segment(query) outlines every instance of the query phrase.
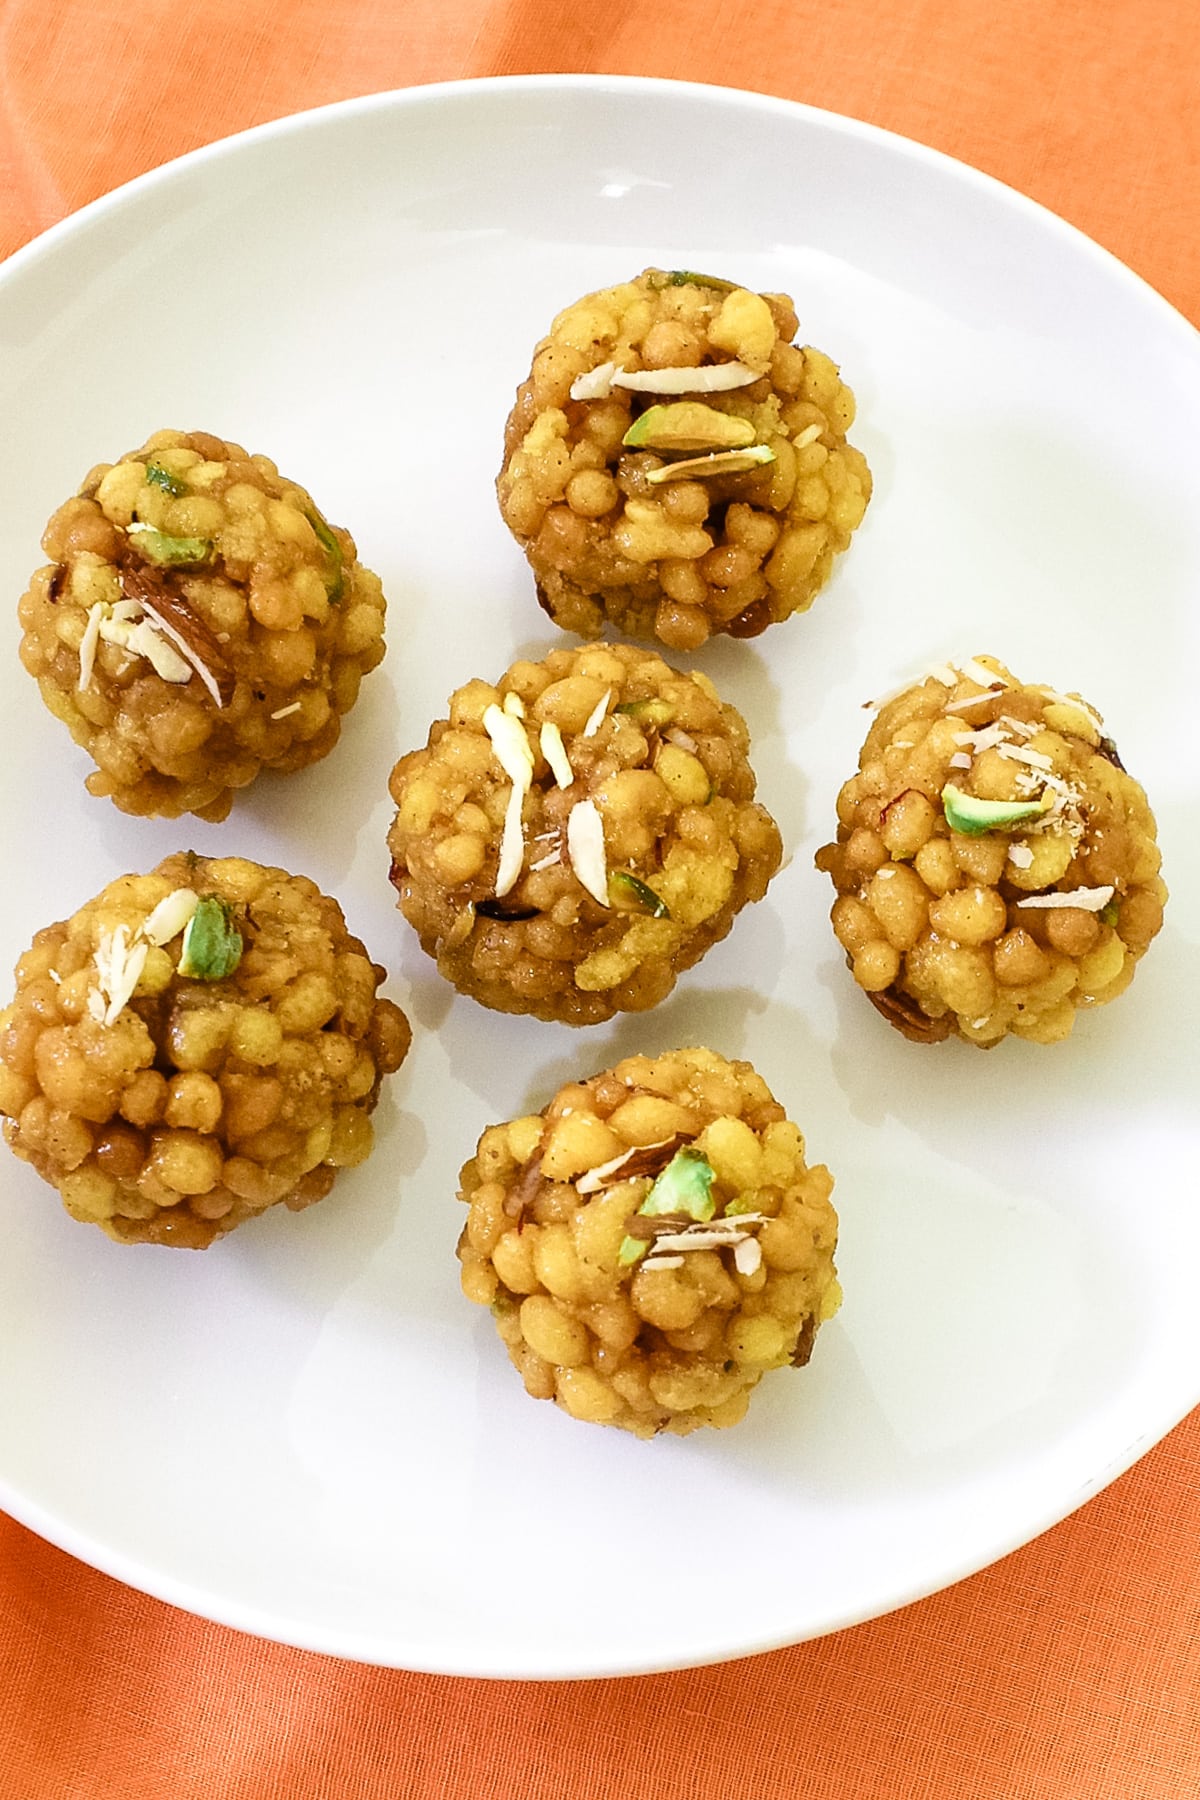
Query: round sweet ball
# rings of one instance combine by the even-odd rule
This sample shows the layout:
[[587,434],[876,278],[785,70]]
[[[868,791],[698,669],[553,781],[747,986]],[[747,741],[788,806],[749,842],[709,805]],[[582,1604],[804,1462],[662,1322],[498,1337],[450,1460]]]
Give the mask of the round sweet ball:
[[1019,681],[994,657],[981,656],[934,670],[879,706],[854,775],[838,794],[838,836],[815,859],[838,890],[831,922],[858,984],[888,1021],[914,1042],[934,1042],[954,1035],[986,1048],[1010,1034],[1044,1044],[1067,1038],[1079,1010],[1104,1004],[1123,993],[1162,922],[1165,897],[1153,816],[1141,786],[1126,772],[1098,710],[1077,695]]
[[577,1419],[622,1427],[642,1437],[737,1423],[765,1371],[808,1362],[817,1328],[834,1314],[842,1298],[834,1267],[837,1228],[828,1169],[806,1165],[804,1139],[751,1065],[693,1047],[652,1058],[634,1054],[599,1075],[563,1086],[543,1112],[488,1128],[461,1174],[461,1195],[470,1209],[458,1250],[466,1298],[490,1307],[501,1336],[530,1396],[553,1401]]
[[328,1194],[339,1169],[364,1162],[372,1147],[371,1118],[383,1077],[401,1066],[412,1034],[401,1010],[375,992],[385,973],[348,932],[340,906],[307,879],[243,859],[169,855],[150,875],[124,875],[64,922],[45,927],[16,966],[16,999],[0,1013],[0,1110],[9,1147],[59,1191],[68,1212],[116,1239],[200,1249],[276,1203],[298,1211]]
[[44,702],[97,764],[85,785],[129,814],[223,819],[235,794],[264,770],[286,773],[306,767],[331,751],[365,674],[382,660],[385,600],[377,577],[358,563],[351,534],[327,522],[306,490],[280,474],[273,461],[206,433],[161,431],[115,464],[100,464],[50,519],[41,543],[50,563],[36,572],[20,604],[21,661],[38,682]]
[[515,663],[497,683],[471,680],[451,697],[449,717],[432,725],[426,747],[402,757],[391,774],[390,791],[398,809],[388,838],[399,905],[444,976],[462,992],[491,1008],[583,1026],[655,1005],[670,992],[678,975],[728,932],[741,907],[762,897],[781,860],[780,834],[771,816],[756,802],[745,721],[702,674],[679,674],[649,650],[595,645]]
[[590,295],[560,313],[537,349],[508,421],[497,496],[504,519],[526,552],[545,611],[562,628],[594,638],[607,622],[622,634],[691,650],[720,632],[748,638],[810,606],[863,517],[872,488],[863,454],[846,442],[856,403],[828,355],[792,342],[799,323],[788,295],[762,294],[695,272],[649,269],[633,280]]

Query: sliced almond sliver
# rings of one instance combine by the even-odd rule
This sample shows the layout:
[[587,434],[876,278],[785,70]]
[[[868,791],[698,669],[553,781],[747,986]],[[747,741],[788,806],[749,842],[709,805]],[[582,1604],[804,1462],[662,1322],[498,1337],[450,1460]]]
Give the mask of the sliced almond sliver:
[[485,710],[482,721],[498,760],[511,781],[526,790],[531,784],[534,758],[523,723],[493,703]]
[[171,641],[196,672],[219,710],[232,698],[235,683],[233,674],[216,639],[207,625],[192,609],[185,598],[168,587],[162,576],[143,566],[124,565],[119,573],[126,600],[135,601],[158,630]]
[[188,887],[173,891],[157,904],[141,926],[141,935],[153,946],[160,947],[168,943],[184,929],[197,909],[200,897]]
[[77,689],[82,692],[89,687],[94,669],[95,657],[100,639],[101,622],[107,610],[106,602],[97,602],[89,608],[87,623],[79,648],[80,668]]
[[1069,908],[1099,913],[1112,899],[1116,890],[1111,884],[1093,888],[1083,887],[1068,891],[1029,896],[1016,902],[1018,908]]
[[511,789],[504,819],[495,892],[497,899],[511,891],[520,876],[523,865],[525,848],[522,816],[524,796],[528,790],[526,785],[514,783]]
[[586,1171],[573,1183],[580,1194],[588,1194],[600,1191],[604,1188],[643,1175],[657,1175],[671,1161],[677,1150],[691,1140],[682,1134],[676,1134],[670,1138],[646,1145],[632,1147],[603,1164]]
[[609,687],[597,703],[579,735],[585,739],[596,735],[607,714],[608,708],[613,696],[613,690]]
[[611,375],[611,385],[628,391],[675,395],[728,392],[764,379],[764,372],[753,370],[738,360],[686,368],[668,368],[632,372],[619,368]]
[[585,799],[572,808],[567,821],[567,850],[570,864],[578,880],[599,904],[607,909],[609,905],[607,889],[608,875],[602,819],[593,801]]
[[[160,678],[174,685],[186,685],[193,675],[193,662],[178,652],[165,633],[147,618],[131,626],[124,626],[117,623],[100,625],[101,636],[116,642],[133,654],[146,658]],[[115,635],[118,631],[124,634],[119,637]]]
[[577,377],[572,384],[569,398],[579,401],[608,398],[611,394],[613,376],[617,373],[618,367],[615,361],[607,361]]
[[558,786],[564,789],[573,784],[574,772],[566,750],[560,729],[556,723],[548,721],[541,725],[539,737],[540,748],[554,775]]

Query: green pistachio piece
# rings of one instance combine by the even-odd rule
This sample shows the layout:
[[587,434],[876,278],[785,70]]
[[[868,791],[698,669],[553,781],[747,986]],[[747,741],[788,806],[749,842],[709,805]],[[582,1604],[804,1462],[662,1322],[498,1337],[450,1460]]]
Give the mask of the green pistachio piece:
[[714,277],[690,270],[673,270],[669,271],[656,271],[650,275],[648,284],[653,291],[689,285],[709,288],[720,293],[731,293],[737,290],[737,284],[722,278]]
[[320,514],[314,509],[306,515],[320,543],[330,560],[330,566],[325,578],[326,594],[331,604],[337,605],[344,596],[344,552],[335,534]]
[[627,1236],[622,1239],[618,1252],[618,1266],[628,1267],[640,1260],[649,1248],[649,1242]]
[[947,783],[942,790],[943,813],[952,830],[968,836],[978,836],[994,830],[1002,830],[1045,814],[1052,802],[1048,789],[1039,799],[1026,802],[1018,801],[981,799],[965,793],[952,783]]
[[615,714],[630,716],[639,723],[662,727],[674,718],[674,710],[670,703],[661,699],[643,699],[618,705],[613,709]]
[[171,536],[147,524],[135,522],[126,527],[127,534],[135,543],[140,554],[147,560],[160,567],[181,568],[202,566],[212,559],[214,546],[211,540]]
[[708,451],[742,449],[754,443],[756,432],[750,420],[734,414],[726,413],[697,401],[681,401],[677,403],[652,405],[636,419],[621,440],[625,446],[662,452],[688,454]]
[[724,1210],[724,1217],[735,1216],[756,1212],[758,1208],[753,1198],[747,1195],[739,1195],[727,1204]]
[[760,466],[772,463],[776,460],[775,451],[767,444],[752,444],[743,448],[692,457],[664,465],[647,473],[646,479],[649,484],[656,485],[675,480],[729,476],[750,472]]
[[618,870],[610,872],[608,881],[609,899],[614,908],[622,909],[624,903],[631,900],[634,904],[634,909],[646,913],[655,918],[669,919],[671,915],[666,904],[652,888],[628,871]]
[[1120,906],[1118,900],[1112,899],[1100,911],[1098,916],[1101,922],[1111,927],[1116,927],[1119,918]]
[[686,1145],[678,1151],[652,1185],[638,1212],[647,1216],[682,1213],[697,1221],[703,1222],[713,1218],[715,1210],[711,1189],[715,1176],[714,1171],[702,1153]]
[[201,899],[184,932],[179,967],[181,976],[207,981],[218,981],[226,978],[236,970],[242,956],[243,940],[233,924],[231,909],[226,903],[211,895]]
[[159,488],[172,497],[182,497],[188,491],[184,482],[159,463],[151,460],[146,466],[145,478],[148,483]]

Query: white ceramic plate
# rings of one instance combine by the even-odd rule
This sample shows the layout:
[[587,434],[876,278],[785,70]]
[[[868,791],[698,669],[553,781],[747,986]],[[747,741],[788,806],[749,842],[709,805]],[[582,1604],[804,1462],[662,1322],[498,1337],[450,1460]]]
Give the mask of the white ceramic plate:
[[[53,1193],[8,1157],[0,1171],[0,1499],[20,1519],[89,1562],[184,1607],[266,1636],[370,1661],[471,1675],[576,1676],[684,1665],[790,1642],[878,1614],[972,1572],[1056,1521],[1123,1470],[1200,1398],[1196,1095],[1197,771],[1184,721],[1196,710],[1200,357],[1192,329],[1134,277],[1070,228],[975,172],[869,127],[746,94],[610,79],[547,78],[426,89],[351,103],[251,132],[154,173],[67,221],[0,272],[4,743],[2,961],[112,878],[185,844],[283,862],[338,894],[415,1022],[416,1048],[379,1109],[377,1154],[310,1213],[274,1212],[203,1255],[119,1247],[67,1218]],[[797,296],[804,337],[835,355],[855,389],[877,493],[864,528],[814,611],[752,644],[721,642],[699,659],[751,719],[763,797],[780,819],[792,860],[770,893],[655,1014],[581,1032],[488,1014],[443,986],[391,904],[385,776],[461,682],[552,640],[491,493],[505,414],[534,342],[562,303],[651,263],[703,267]],[[755,1061],[836,1175],[846,1302],[805,1372],[769,1375],[737,1430],[645,1444],[527,1400],[486,1316],[458,1293],[456,1173],[486,1123],[541,1105],[561,1080],[630,1050],[699,1042]],[[46,517],[88,470],[166,423],[225,434],[272,455],[353,530],[390,596],[389,653],[328,762],[286,783],[260,782],[224,826],[131,822],[83,792],[87,767],[17,666],[13,615]],[[932,659],[984,649],[1097,703],[1157,808],[1172,900],[1167,925],[1122,1002],[1082,1021],[1065,1046],[913,1047],[889,1029],[853,986],[826,924],[830,891],[811,866],[867,722],[860,704]]]

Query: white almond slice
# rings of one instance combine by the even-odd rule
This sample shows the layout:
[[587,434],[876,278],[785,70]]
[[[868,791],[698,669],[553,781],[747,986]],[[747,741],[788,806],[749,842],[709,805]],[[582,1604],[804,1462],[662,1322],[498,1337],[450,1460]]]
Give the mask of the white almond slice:
[[1053,760],[1043,753],[1035,751],[1024,745],[1014,745],[1010,743],[1004,743],[999,746],[1001,754],[1010,760],[1019,762],[1042,771],[1053,770]]
[[607,714],[614,691],[609,687],[597,703],[579,735],[585,739],[596,735]]
[[962,770],[969,769],[972,765],[972,756],[964,752],[958,752],[949,758],[948,767]]
[[608,907],[608,875],[602,819],[593,801],[585,799],[572,808],[567,821],[567,852],[572,869],[582,885],[601,906]]
[[670,1270],[684,1267],[685,1258],[681,1255],[671,1255],[669,1256],[656,1256],[645,1259],[640,1265],[643,1270]]
[[584,1172],[573,1182],[579,1194],[591,1194],[615,1184],[622,1172],[631,1164],[642,1164],[655,1152],[668,1150],[678,1140],[674,1139],[663,1139],[641,1146],[634,1146],[620,1153],[611,1159]]
[[961,674],[985,687],[1004,686],[1008,685],[998,673],[976,659],[972,658],[959,665]]
[[570,399],[578,401],[609,398],[611,394],[612,379],[618,368],[616,361],[608,361],[578,376],[570,387]]
[[[170,641],[200,678],[219,710],[223,710],[224,703],[216,679],[185,637],[147,601],[142,601],[143,610],[155,629]],[[167,680],[177,681],[181,678],[177,676],[163,676]]]
[[704,1249],[734,1247],[750,1234],[746,1232],[722,1230],[715,1225],[710,1229],[663,1234],[656,1239],[656,1247],[668,1253],[686,1253]]
[[943,708],[944,713],[949,714],[968,710],[979,704],[994,700],[999,693],[1003,691],[1003,684],[998,681],[992,689],[953,701],[947,702]]
[[521,720],[525,717],[525,708],[523,702],[518,694],[514,692],[510,692],[505,695],[503,703],[503,710],[511,716]]
[[1026,843],[1017,841],[1009,845],[1007,859],[1015,868],[1024,869],[1030,867],[1034,859],[1034,855],[1032,847]]
[[269,714],[272,721],[279,721],[294,714],[302,709],[302,703],[299,699]]
[[631,372],[618,368],[611,377],[612,386],[630,391],[673,395],[726,392],[743,387],[764,379],[764,374],[736,360],[688,368],[677,367]]
[[150,947],[146,942],[140,942],[133,945],[121,963],[105,1016],[105,1024],[111,1027],[132,997],[145,965]]
[[525,729],[521,722],[493,704],[484,711],[483,724],[492,742],[495,753],[506,773],[515,786],[526,789],[531,785],[534,758]]
[[691,754],[696,754],[698,747],[695,738],[685,731],[677,727],[671,727],[663,733],[664,739]]
[[105,602],[97,602],[90,607],[87,622],[79,650],[80,668],[77,689],[82,692],[89,687],[94,670],[95,658],[100,638],[101,624],[107,608]]
[[104,1024],[106,1019],[107,1006],[104,996],[98,988],[91,988],[87,996],[87,1008],[89,1016],[98,1024]]
[[563,789],[570,787],[574,780],[574,772],[569,759],[558,724],[548,721],[542,724],[539,736],[540,748],[554,775],[558,786]]
[[135,622],[143,617],[143,608],[140,600],[123,596],[121,599],[113,603],[108,610],[110,618],[120,621]]
[[924,679],[933,678],[942,685],[951,688],[957,684],[958,673],[953,666],[947,663],[934,664],[927,672]]
[[1115,892],[1114,886],[1106,885],[1094,888],[1080,888],[1070,891],[1030,896],[1017,902],[1018,908],[1070,908],[1098,913],[1111,901]]
[[1020,736],[1026,738],[1034,735],[1039,728],[1034,723],[1007,715],[1001,715],[1000,722]]
[[527,788],[514,782],[507,804],[501,842],[495,894],[498,899],[510,892],[521,874],[525,850],[522,817],[523,801]]
[[803,450],[820,438],[824,428],[821,424],[814,422],[797,435],[793,440],[793,446],[798,451]]
[[750,1237],[745,1239],[737,1245],[734,1251],[734,1265],[738,1272],[745,1276],[752,1276],[762,1264],[762,1252],[758,1239]]
[[879,710],[904,694],[923,685],[926,680],[933,679],[949,689],[957,685],[958,674],[949,664],[939,663],[908,679],[877,698],[863,704],[864,708],[870,710]]
[[189,682],[193,675],[194,658],[190,660],[181,655],[177,651],[147,618],[130,627],[126,647],[136,655],[144,657],[163,680],[176,685],[183,685]]
[[161,947],[168,943],[186,927],[198,907],[200,897],[188,887],[172,891],[155,906],[142,925],[141,934],[152,946]]
[[986,749],[998,746],[1005,747],[1007,740],[1007,730],[999,721],[971,734],[970,741],[976,754],[982,753]]
[[559,851],[556,849],[549,854],[530,864],[530,872],[539,872],[549,867],[557,865],[561,862],[561,856]]

